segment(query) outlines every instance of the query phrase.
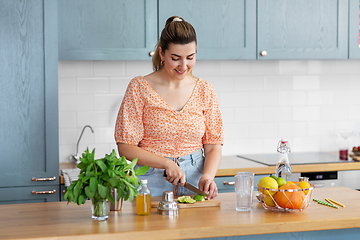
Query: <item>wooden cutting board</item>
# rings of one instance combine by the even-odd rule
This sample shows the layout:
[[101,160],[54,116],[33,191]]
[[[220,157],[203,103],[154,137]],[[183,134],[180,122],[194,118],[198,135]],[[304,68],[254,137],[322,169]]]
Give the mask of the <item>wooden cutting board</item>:
[[[213,199],[209,199],[211,200],[207,200],[199,202],[193,203],[194,204],[177,203],[179,209],[187,208],[202,207],[219,207],[221,204],[221,202],[217,200]],[[153,208],[157,208],[159,205],[159,203],[162,198],[160,197],[152,197],[151,202],[151,207]]]

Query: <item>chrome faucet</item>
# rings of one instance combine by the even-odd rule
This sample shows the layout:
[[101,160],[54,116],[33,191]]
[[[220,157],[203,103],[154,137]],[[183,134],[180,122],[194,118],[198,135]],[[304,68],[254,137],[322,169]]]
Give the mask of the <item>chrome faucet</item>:
[[79,138],[77,142],[76,153],[75,155],[71,155],[70,159],[71,159],[77,163],[77,164],[80,163],[80,155],[78,150],[79,146],[79,143],[82,137],[83,133],[85,129],[85,128],[89,127],[91,130],[93,134],[94,132],[94,131],[90,125],[85,125],[83,128]]

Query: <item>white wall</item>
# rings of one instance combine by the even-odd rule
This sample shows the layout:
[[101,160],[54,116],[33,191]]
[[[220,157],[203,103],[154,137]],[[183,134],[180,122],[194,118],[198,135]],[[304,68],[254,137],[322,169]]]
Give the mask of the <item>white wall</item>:
[[[329,61],[197,61],[194,71],[195,76],[204,78],[214,86],[217,94],[224,121],[225,143],[223,147],[223,155],[232,155],[242,153],[275,153],[277,143],[280,138],[288,138],[294,152],[315,151],[337,151],[342,141],[337,135],[338,131],[342,129],[360,130],[360,60]],[[79,151],[83,152],[87,146],[91,149],[96,148],[96,158],[102,157],[116,147],[113,136],[116,116],[128,82],[135,76],[149,74],[152,70],[151,61],[61,61],[59,65],[59,124],[60,146],[60,162],[69,162],[69,155],[76,153],[76,143],[83,127],[88,124],[94,128],[94,134],[87,128],[79,145]],[[348,146],[360,145],[360,137],[353,136],[348,141]]]

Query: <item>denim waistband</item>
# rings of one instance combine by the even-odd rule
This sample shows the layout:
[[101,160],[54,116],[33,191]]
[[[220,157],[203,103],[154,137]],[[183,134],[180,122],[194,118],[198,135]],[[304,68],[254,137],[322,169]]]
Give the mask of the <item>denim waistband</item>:
[[176,162],[180,163],[187,160],[191,160],[199,156],[204,155],[204,153],[203,148],[200,148],[200,149],[194,152],[184,156],[178,157],[173,158],[169,157],[168,158]]

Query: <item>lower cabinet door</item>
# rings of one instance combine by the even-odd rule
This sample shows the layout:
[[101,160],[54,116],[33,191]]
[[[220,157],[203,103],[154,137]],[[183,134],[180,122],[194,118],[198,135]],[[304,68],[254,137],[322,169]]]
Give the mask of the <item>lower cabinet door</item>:
[[215,177],[215,179],[214,180],[218,188],[218,192],[220,193],[233,192],[235,191],[235,187],[234,183],[235,180],[233,176],[227,176],[225,177]]
[[0,204],[12,204],[29,203],[50,202],[54,202],[59,201],[59,194],[60,192],[59,185],[49,185],[45,186],[38,186],[18,187],[4,188],[0,188]]
[[[224,177],[214,177],[216,178],[214,180],[217,185],[219,194],[220,193],[231,192],[235,192],[235,181],[234,176],[228,176]],[[255,175],[254,178],[254,190],[257,191],[257,184],[262,177],[268,176],[270,175]]]

